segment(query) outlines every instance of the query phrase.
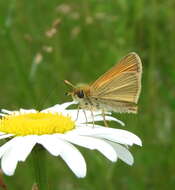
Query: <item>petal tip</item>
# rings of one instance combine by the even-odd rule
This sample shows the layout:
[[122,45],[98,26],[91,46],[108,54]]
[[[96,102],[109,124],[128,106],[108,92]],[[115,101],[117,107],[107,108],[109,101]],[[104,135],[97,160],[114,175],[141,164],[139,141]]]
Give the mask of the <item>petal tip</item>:
[[112,161],[110,162],[114,162],[112,163],[117,162],[118,158],[117,157],[110,160]]
[[3,167],[1,168],[4,174],[8,176],[13,176],[15,171],[16,170],[10,170],[4,169]]
[[85,174],[81,174],[75,175],[79,178],[85,178],[86,177],[86,173]]
[[142,146],[142,142],[140,138],[138,136],[138,138],[134,143],[139,146]]

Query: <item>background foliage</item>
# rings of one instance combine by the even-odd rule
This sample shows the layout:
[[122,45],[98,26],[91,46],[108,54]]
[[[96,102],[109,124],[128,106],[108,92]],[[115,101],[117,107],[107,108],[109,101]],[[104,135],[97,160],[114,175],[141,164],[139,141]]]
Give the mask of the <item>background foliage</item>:
[[[126,123],[126,129],[137,134],[143,141],[143,148],[136,147],[132,148],[135,159],[135,164],[131,167],[119,161],[113,165],[98,153],[81,149],[87,162],[88,170],[86,179],[77,179],[60,158],[54,158],[48,155],[48,163],[47,174],[49,178],[48,182],[51,190],[61,189],[68,190],[74,189],[78,190],[100,189],[98,190],[108,189],[112,190],[117,189],[173,189],[175,185],[175,166],[174,162],[175,154],[174,143],[175,135],[173,125],[175,105],[174,95],[175,73],[175,25],[174,21],[175,15],[175,0],[106,0],[79,0],[75,1],[69,0],[25,0],[21,1],[13,0],[0,1],[0,84],[1,88],[0,99],[0,106],[7,109],[30,108],[34,107],[40,109],[59,103],[70,100],[65,94],[67,87],[62,83],[65,78],[75,83],[84,82],[90,82],[94,80],[112,66],[123,56],[129,52],[136,51],[142,59],[143,69],[142,91],[139,103],[139,115],[115,115]],[[34,176],[31,166],[31,157],[27,161],[18,165],[15,175],[4,179],[9,189],[30,189],[34,181]],[[114,123],[113,127],[121,127]]]

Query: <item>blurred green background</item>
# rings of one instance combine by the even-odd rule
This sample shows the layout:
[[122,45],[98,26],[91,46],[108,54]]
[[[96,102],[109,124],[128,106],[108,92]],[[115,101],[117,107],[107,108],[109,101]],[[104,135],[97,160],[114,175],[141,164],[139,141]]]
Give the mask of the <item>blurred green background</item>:
[[[175,0],[169,0],[78,0],[74,1],[70,0],[32,0],[28,1],[10,0],[0,0],[0,84],[1,88],[0,99],[0,107],[9,109],[28,108],[42,109],[58,103],[71,100],[64,95],[68,88],[63,84],[64,79],[70,80],[74,84],[93,81],[116,63],[120,59],[128,53],[134,51],[140,55],[143,63],[143,70],[142,91],[139,103],[139,114],[135,115],[125,114],[115,114],[126,123],[126,129],[138,135],[143,141],[143,148],[135,146],[131,149],[135,159],[135,164],[131,167],[120,161],[112,163],[96,152],[80,149],[87,162],[88,170],[86,179],[77,179],[60,158],[55,158],[48,154],[47,172],[50,190],[91,190],[120,189],[124,190],[147,189],[175,189],[175,152],[174,143],[175,135],[174,131],[175,89]],[[4,177],[5,182],[10,190],[31,189],[34,179],[30,156],[25,163],[19,164],[13,177]],[[113,123],[112,127],[121,127]]]

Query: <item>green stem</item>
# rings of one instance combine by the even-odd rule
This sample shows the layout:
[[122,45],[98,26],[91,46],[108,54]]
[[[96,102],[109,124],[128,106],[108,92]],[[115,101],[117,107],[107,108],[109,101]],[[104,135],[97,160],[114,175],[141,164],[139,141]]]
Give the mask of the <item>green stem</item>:
[[38,186],[39,190],[48,190],[48,184],[46,172],[46,152],[42,147],[38,145],[38,146],[35,147],[32,153],[33,159],[33,164],[35,176],[35,181]]

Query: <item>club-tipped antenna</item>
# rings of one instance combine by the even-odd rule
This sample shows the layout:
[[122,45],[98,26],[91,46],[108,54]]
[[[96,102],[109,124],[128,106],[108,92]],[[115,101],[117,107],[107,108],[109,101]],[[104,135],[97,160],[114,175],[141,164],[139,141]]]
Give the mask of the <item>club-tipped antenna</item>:
[[72,88],[76,88],[75,87],[72,83],[67,80],[64,80],[64,83],[72,87]]

